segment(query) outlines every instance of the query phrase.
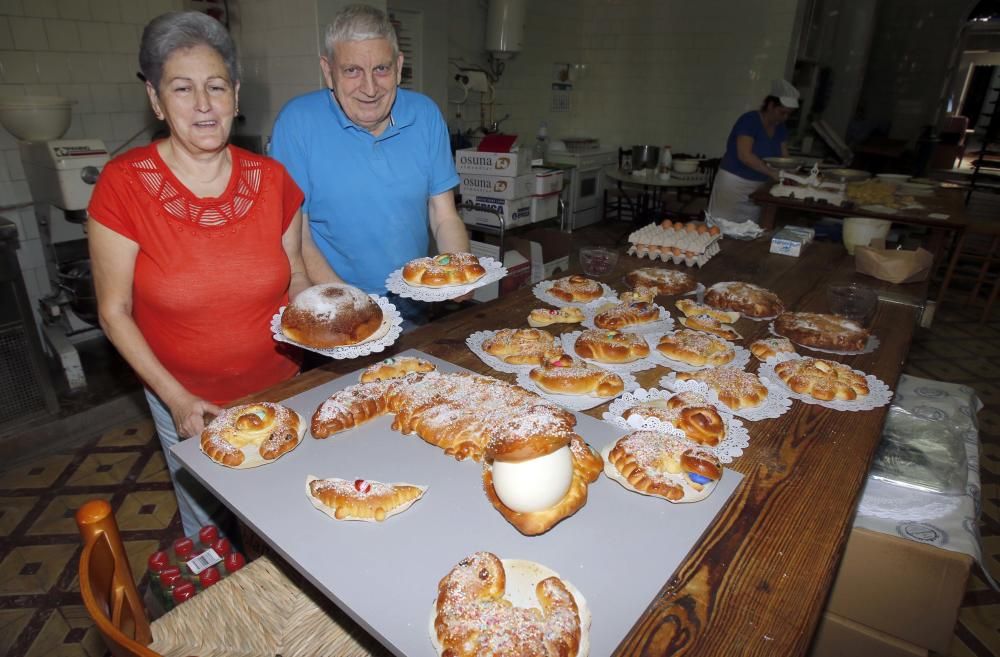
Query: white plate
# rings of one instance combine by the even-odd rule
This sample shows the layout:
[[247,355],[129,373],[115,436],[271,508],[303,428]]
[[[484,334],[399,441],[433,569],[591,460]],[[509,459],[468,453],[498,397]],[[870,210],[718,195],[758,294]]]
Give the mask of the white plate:
[[508,274],[508,270],[499,262],[489,257],[479,257],[480,264],[486,269],[486,274],[475,282],[470,284],[439,287],[432,287],[414,286],[407,283],[402,279],[402,268],[393,271],[385,281],[388,290],[402,297],[427,302],[441,302],[462,296],[476,289],[500,280]]

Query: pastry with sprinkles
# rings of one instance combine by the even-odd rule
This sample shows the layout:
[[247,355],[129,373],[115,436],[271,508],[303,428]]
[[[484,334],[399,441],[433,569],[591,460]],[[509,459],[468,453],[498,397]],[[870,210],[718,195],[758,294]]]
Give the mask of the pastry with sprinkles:
[[412,260],[403,267],[401,277],[408,284],[412,286],[438,288],[470,284],[476,282],[486,274],[486,270],[480,263],[479,258],[470,253],[443,253],[435,256],[423,257]]
[[[584,598],[572,585],[544,566],[532,562],[504,560],[489,552],[476,552],[460,561],[439,583],[430,626],[431,641],[440,657],[584,657],[589,651],[589,635],[590,613]],[[507,599],[516,582],[534,593],[524,593],[530,606],[517,606]]]
[[702,381],[715,391],[721,402],[733,411],[760,406],[768,396],[768,390],[756,375],[731,367],[722,367],[690,372],[678,372],[675,377],[679,380],[691,380]]
[[200,441],[201,451],[214,461],[228,467],[243,468],[258,466],[275,460],[298,445],[305,432],[305,420],[293,410],[280,404],[268,402],[258,402],[233,407],[225,410],[208,424],[201,434]]
[[664,432],[643,430],[634,432],[621,438],[604,450],[605,474],[630,490],[646,495],[660,497],[674,503],[696,502],[705,498],[713,491],[722,476],[722,467],[717,458],[706,450],[686,444],[683,440]]
[[420,358],[406,356],[402,357],[387,358],[366,368],[362,373],[360,379],[362,383],[403,377],[407,374],[415,372],[424,373],[436,370],[436,366],[428,361]]
[[331,478],[322,479],[309,475],[306,481],[306,494],[315,507],[338,520],[355,520],[373,522],[381,522],[393,515],[403,512],[422,497],[428,487],[402,483],[385,483],[372,480]]

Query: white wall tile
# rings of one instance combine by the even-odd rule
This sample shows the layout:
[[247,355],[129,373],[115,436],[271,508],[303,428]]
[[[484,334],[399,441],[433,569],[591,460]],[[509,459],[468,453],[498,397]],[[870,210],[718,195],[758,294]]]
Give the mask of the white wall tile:
[[76,101],[72,108],[73,115],[92,112],[93,106],[89,85],[80,83],[75,84],[63,84],[58,86],[57,93],[59,95]]
[[109,51],[119,53],[134,53],[138,52],[139,41],[136,39],[135,26],[131,24],[119,23],[121,24],[108,24],[109,41],[106,45],[104,51]]
[[37,220],[34,213],[34,206],[30,206],[22,208],[16,214],[20,228],[19,233],[22,239],[35,239],[39,238],[39,233],[37,225]]
[[84,133],[88,135],[103,138],[105,135],[109,137],[113,135],[110,114],[105,112],[98,113],[80,114],[82,120]]
[[34,53],[16,51],[1,51],[0,56],[0,69],[5,83],[32,83],[38,81],[38,72],[36,66]]
[[137,81],[130,83],[123,83],[118,85],[118,90],[120,101],[120,107],[125,111],[143,111],[149,107],[148,97],[145,91],[145,87]]
[[0,15],[0,49],[7,49],[12,47],[11,44],[14,43],[12,34],[10,28],[10,17]]
[[105,82],[112,82],[121,83],[136,80],[136,72],[138,68],[137,58],[133,56],[124,56],[120,54],[100,54],[99,57],[100,78]]
[[[148,0],[147,10],[149,19],[167,12],[184,9],[184,2],[181,0]],[[231,3],[230,7],[233,11],[233,6]]]
[[145,0],[119,0],[120,20],[125,23],[140,24],[145,24],[148,20],[147,6]]
[[24,11],[24,15],[45,18],[58,18],[57,0],[23,0]]
[[25,17],[9,17],[13,41],[13,47],[18,50],[28,50],[33,51],[46,50],[48,46],[43,20],[39,18]]
[[87,0],[57,0],[57,9],[60,17],[65,19],[76,20],[89,20],[91,17],[89,3]]
[[73,82],[69,61],[73,56],[63,52],[37,52],[35,56],[38,73],[39,81],[48,84],[56,84],[60,83]]
[[122,110],[121,101],[118,89],[118,84],[114,83],[95,83],[90,85],[93,111],[96,113],[104,113],[117,112]]
[[107,23],[94,21],[83,21],[78,23],[78,27],[80,38],[80,50],[87,52],[102,52],[106,50],[110,41],[109,26]]
[[76,22],[68,20],[56,19],[45,19],[45,29],[48,39],[49,46],[51,50],[72,51],[80,51],[80,38]]
[[[34,270],[34,276],[36,283],[36,288],[40,297],[50,294],[53,290],[51,282],[49,278],[47,270],[43,267]],[[37,315],[37,305],[34,301],[32,305],[36,308],[36,317]]]
[[89,83],[101,79],[100,59],[98,54],[88,53],[75,53],[69,59],[69,64],[71,81],[75,83]]
[[92,19],[96,21],[113,22],[117,22],[121,20],[121,14],[118,0],[89,0],[89,8]]
[[54,96],[59,95],[58,86],[54,84],[32,84],[30,85],[24,85],[23,87],[25,95],[30,96]]
[[10,182],[11,179],[6,156],[6,152],[0,151],[0,182]]
[[20,203],[29,202],[31,198],[26,181],[11,181],[0,183],[0,199],[3,199],[3,205],[15,205]]
[[19,16],[24,14],[24,10],[22,0],[0,0],[0,14],[11,16]]

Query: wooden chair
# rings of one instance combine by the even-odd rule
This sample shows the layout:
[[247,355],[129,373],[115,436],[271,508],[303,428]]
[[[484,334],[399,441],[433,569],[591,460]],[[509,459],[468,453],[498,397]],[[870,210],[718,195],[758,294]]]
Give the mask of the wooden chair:
[[382,657],[391,654],[321,595],[306,584],[299,585],[268,557],[256,559],[239,571],[197,594],[152,623],[148,620],[145,607],[136,587],[110,504],[103,500],[91,500],[76,512],[76,520],[84,545],[79,564],[80,591],[85,606],[113,657],[185,657],[189,655],[216,656],[257,654],[290,657],[311,657],[322,654],[334,654],[340,657]]
[[[603,197],[603,219],[634,220],[638,212],[643,191],[641,186],[607,180],[605,186]],[[622,170],[626,153],[631,157],[631,149],[618,148],[618,167]]]
[[937,306],[940,307],[951,284],[957,280],[965,280],[971,284],[971,288],[963,304],[977,304],[982,300],[980,295],[989,289],[980,318],[980,323],[986,322],[1000,293],[1000,223],[979,222],[970,225],[958,238],[953,248],[937,298]]

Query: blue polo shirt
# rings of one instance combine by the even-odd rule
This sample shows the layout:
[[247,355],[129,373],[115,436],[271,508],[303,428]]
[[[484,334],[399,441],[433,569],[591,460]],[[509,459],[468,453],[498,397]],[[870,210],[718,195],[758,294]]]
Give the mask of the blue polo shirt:
[[745,113],[739,117],[731,131],[727,140],[726,151],[720,164],[721,168],[744,179],[762,181],[768,180],[767,176],[748,167],[739,160],[736,141],[738,136],[749,136],[753,138],[752,152],[762,159],[769,157],[780,157],[782,153],[781,146],[787,139],[787,130],[784,124],[780,124],[775,127],[773,136],[769,136],[764,127],[759,111],[754,110]]
[[437,106],[426,96],[398,88],[388,126],[378,138],[349,120],[329,90],[323,89],[291,99],[280,112],[273,130],[270,154],[283,164],[305,195],[303,212],[308,215],[312,239],[341,278],[369,293],[385,294],[385,278],[409,260],[429,254],[428,199],[460,184],[452,157],[447,126]]

